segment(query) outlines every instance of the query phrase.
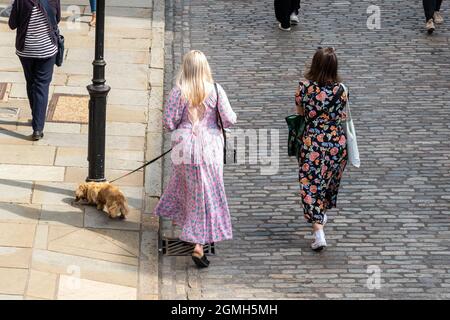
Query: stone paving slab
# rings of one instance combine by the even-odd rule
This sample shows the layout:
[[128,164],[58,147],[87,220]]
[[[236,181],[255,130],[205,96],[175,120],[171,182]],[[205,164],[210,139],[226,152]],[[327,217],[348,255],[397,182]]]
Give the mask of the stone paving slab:
[[42,205],[41,215],[40,217],[39,224],[54,225],[59,225],[79,227],[83,227],[84,223],[84,219],[83,218],[84,214],[84,210],[79,207],[63,205]]
[[31,254],[31,249],[29,248],[12,247],[2,246],[0,249],[0,267],[7,268],[16,268],[25,269],[29,268],[30,264]]
[[128,104],[126,105],[109,105],[107,112],[107,121],[124,122],[131,122],[142,123],[146,122],[146,113],[145,109],[141,106],[133,106]]
[[[80,123],[47,122],[44,139],[38,142],[31,141],[31,112],[27,99],[24,76],[20,63],[14,52],[15,33],[10,31],[2,18],[0,22],[0,79],[12,85],[7,101],[0,101],[0,108],[5,111],[16,108],[17,114],[12,118],[0,118],[0,247],[0,299],[80,299],[156,299],[158,290],[157,239],[157,227],[148,228],[148,220],[143,218],[144,204],[144,171],[140,171],[117,182],[127,197],[131,211],[126,221],[110,220],[106,214],[91,207],[73,203],[75,187],[87,177],[87,159],[88,126]],[[111,88],[107,106],[106,175],[108,179],[118,177],[141,165],[146,159],[146,142],[148,127],[151,65],[162,70],[163,52],[161,44],[155,41],[158,49],[151,50],[152,38],[164,39],[151,28],[154,13],[152,1],[143,0],[119,1],[113,0],[107,2],[106,32],[105,37],[106,79]],[[76,0],[70,1],[62,0],[63,20],[60,26],[66,40],[66,59],[62,68],[56,68],[50,91],[50,97],[56,94],[72,94],[88,96],[86,86],[91,82],[95,32],[86,23],[90,20],[88,2]],[[82,15],[78,29],[69,24],[71,13],[66,9],[73,4],[80,5]],[[79,288],[70,287],[74,281],[82,284]],[[158,1],[158,10],[164,10]],[[162,109],[153,102],[152,107]],[[2,281],[7,276],[11,281]]]
[[[113,77],[108,79],[108,83],[111,87],[115,89],[136,90],[148,90],[148,85],[146,76],[140,75],[130,74],[126,76],[124,75],[120,77]],[[91,81],[91,76],[85,75],[71,75],[68,80],[67,85],[71,87],[74,86],[82,86]]]
[[73,265],[81,271],[80,279],[85,279],[110,283],[133,287],[137,285],[137,268],[130,265],[100,260],[44,250],[33,250],[33,257],[32,268],[39,271],[55,273],[64,275],[69,273]]
[[126,248],[119,246],[114,242],[121,241],[130,241],[135,246],[139,239],[137,232],[129,232],[114,230],[110,231],[112,237],[108,237],[95,230],[67,228],[50,227],[49,234],[48,251],[63,253],[83,257],[91,258],[102,261],[107,261],[134,266],[138,266],[138,260],[135,254],[131,253],[130,250],[135,250],[127,244]]
[[34,245],[33,248],[38,249],[42,249],[47,250],[48,248],[48,242],[49,228],[50,228],[48,224],[38,224],[36,228],[36,233],[34,241]]
[[131,210],[125,221],[110,219],[106,214],[102,214],[98,212],[95,207],[85,207],[85,218],[84,222],[86,227],[91,228],[107,229],[130,230],[139,231],[141,227],[141,210]]
[[40,217],[41,211],[41,205],[20,204],[8,203],[0,202],[0,222],[24,223],[37,224]]
[[106,300],[137,300],[137,288],[115,285],[108,283],[89,280],[82,279],[77,283],[77,287],[74,287],[72,278],[66,276],[62,276],[59,283],[58,294],[58,300],[98,300],[98,297],[102,297]]
[[34,270],[31,270],[28,284],[26,292],[27,296],[31,296],[36,298],[47,299],[54,299],[55,297],[56,289],[58,281],[58,277],[57,274],[50,273],[46,272],[42,272]]
[[[66,123],[50,122],[48,121],[45,126],[45,132],[57,133],[74,134],[80,133],[81,129],[81,124],[77,123]],[[31,130],[31,125],[29,126],[18,126],[18,132],[30,132]]]
[[33,204],[58,205],[64,205],[71,204],[74,200],[74,192],[76,185],[72,184],[55,182],[42,182],[34,184],[34,189],[32,201]]
[[23,185],[17,182],[12,181],[3,179],[0,179],[0,202],[28,203],[29,203],[32,196],[32,184],[27,184]]
[[8,295],[0,294],[0,300],[24,300],[23,296],[19,295]]
[[0,145],[0,149],[3,151],[0,154],[0,163],[7,164],[15,164],[44,165],[52,165],[54,160],[55,152],[55,148],[53,147],[27,146],[15,145]]
[[[109,51],[105,52],[105,60],[108,61],[108,65],[117,63],[138,64],[144,64],[148,62],[149,53],[148,50],[137,51],[133,50],[127,50],[125,47],[120,50]],[[67,55],[68,60],[72,61],[76,61],[83,62],[93,60],[95,50],[92,48],[69,48]],[[132,29],[134,33],[139,30]]]
[[26,224],[8,223],[0,222],[0,246],[14,247],[31,248],[33,244],[34,237],[36,226],[32,224]]
[[[142,151],[129,151],[125,152],[122,150],[107,150],[105,162],[108,169],[128,170],[132,170],[142,165],[144,156]],[[87,155],[87,151],[85,148],[59,147],[56,154],[55,165],[70,167],[88,167]]]
[[[87,134],[78,134],[56,133],[50,132],[45,134],[46,139],[43,139],[34,143],[34,144],[39,145],[53,146],[64,147],[80,147],[86,148],[88,143],[88,138]],[[126,150],[139,151],[143,149],[141,147],[144,142],[144,137],[111,136],[110,136],[106,136],[106,148],[120,150]]]
[[63,167],[43,166],[22,165],[2,164],[0,167],[0,176],[5,179],[14,180],[23,180],[46,181],[63,181],[65,169]]
[[0,268],[0,277],[2,280],[0,283],[0,294],[11,295],[23,295],[24,293],[28,275],[28,270],[24,269],[8,268]]

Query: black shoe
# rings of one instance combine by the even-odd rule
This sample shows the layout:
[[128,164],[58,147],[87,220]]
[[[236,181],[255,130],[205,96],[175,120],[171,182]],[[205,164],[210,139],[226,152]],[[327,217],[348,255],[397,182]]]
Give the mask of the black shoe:
[[43,138],[44,137],[44,133],[41,131],[34,131],[32,135],[32,139],[33,141],[37,141]]
[[201,268],[205,268],[209,267],[210,262],[209,261],[206,257],[206,255],[201,256],[197,253],[193,253],[192,256],[192,258],[197,267]]

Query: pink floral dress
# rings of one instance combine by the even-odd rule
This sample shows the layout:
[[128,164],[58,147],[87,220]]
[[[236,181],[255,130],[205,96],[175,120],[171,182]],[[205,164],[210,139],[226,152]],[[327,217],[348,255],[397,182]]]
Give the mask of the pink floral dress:
[[[193,126],[188,117],[188,108],[179,88],[175,87],[171,92],[164,110],[163,121],[165,129],[172,131],[172,145],[173,149],[171,153],[172,167],[172,174],[169,182],[155,210],[155,214],[159,216],[169,218],[182,228],[182,232],[179,238],[186,242],[203,244],[232,239],[232,231],[231,220],[223,180],[223,146],[224,142],[221,130],[218,124],[216,109],[217,97],[215,90],[212,91],[205,101],[206,110],[204,115],[200,121]],[[222,87],[218,84],[219,98],[218,107],[225,129],[236,123],[236,116],[231,107],[225,92]]]

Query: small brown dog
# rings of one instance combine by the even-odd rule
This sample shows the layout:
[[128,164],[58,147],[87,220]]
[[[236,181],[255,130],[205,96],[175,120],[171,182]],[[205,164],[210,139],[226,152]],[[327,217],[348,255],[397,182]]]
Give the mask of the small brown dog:
[[126,198],[118,188],[107,182],[101,183],[90,182],[86,183],[80,184],[75,193],[75,201],[86,200],[89,205],[97,205],[97,209],[102,211],[106,207],[109,218],[121,218],[123,219],[128,215],[129,211]]
[[75,192],[75,196],[76,196],[75,200],[77,201],[82,200],[86,200],[89,205],[92,205],[97,204],[97,197],[100,190],[110,184],[105,182],[106,183],[86,182],[88,183],[84,183],[80,184]]

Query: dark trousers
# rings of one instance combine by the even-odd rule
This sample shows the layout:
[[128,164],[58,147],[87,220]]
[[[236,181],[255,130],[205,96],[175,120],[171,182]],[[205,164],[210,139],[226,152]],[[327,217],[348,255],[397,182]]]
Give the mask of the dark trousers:
[[290,15],[293,13],[297,14],[299,13],[300,5],[300,0],[275,0],[274,3],[275,10],[275,14],[277,19],[281,24],[283,28],[289,28],[291,24],[290,23]]
[[53,71],[55,63],[55,56],[50,58],[40,59],[19,57],[22,64],[26,80],[27,95],[28,97],[32,113],[32,125],[33,131],[43,131],[45,123],[48,101],[49,91],[49,87],[52,80]]
[[426,21],[432,19],[435,11],[440,11],[441,3],[442,5],[443,0],[423,0],[423,5],[425,13]]

